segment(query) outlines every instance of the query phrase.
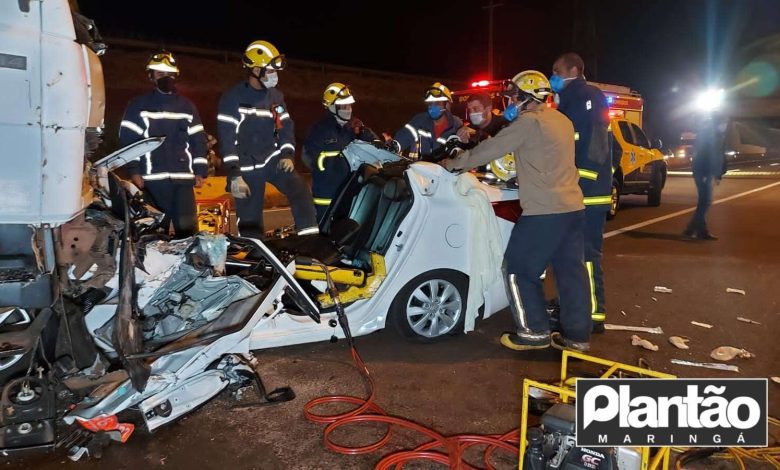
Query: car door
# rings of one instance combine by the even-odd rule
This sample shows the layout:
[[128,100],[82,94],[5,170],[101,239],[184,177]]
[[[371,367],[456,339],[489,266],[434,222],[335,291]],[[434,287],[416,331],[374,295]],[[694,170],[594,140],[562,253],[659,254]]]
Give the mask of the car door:
[[654,158],[652,147],[651,143],[642,129],[634,123],[630,123],[634,136],[636,158],[637,163],[640,167],[637,177],[638,181],[649,182],[652,172],[652,167],[650,163]]
[[613,119],[610,125],[614,141],[617,147],[612,146],[616,152],[620,152],[619,166],[623,176],[624,184],[630,184],[636,181],[641,166],[639,160],[642,156],[638,156],[639,147],[635,144],[634,135],[630,124],[627,120],[621,119]]

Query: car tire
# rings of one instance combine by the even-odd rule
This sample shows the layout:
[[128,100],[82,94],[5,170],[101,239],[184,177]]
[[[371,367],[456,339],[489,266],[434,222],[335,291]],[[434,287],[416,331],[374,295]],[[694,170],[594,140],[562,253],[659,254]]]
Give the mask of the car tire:
[[664,183],[664,178],[663,171],[657,167],[654,170],[650,180],[650,186],[647,193],[647,205],[653,207],[658,207],[661,203],[661,196]]
[[468,289],[468,276],[455,270],[440,269],[424,273],[409,281],[397,294],[389,310],[388,320],[399,334],[409,340],[426,343],[435,342],[447,337],[463,334],[466,312]]
[[620,189],[617,181],[613,179],[611,190],[611,195],[612,201],[608,212],[607,213],[607,220],[613,220],[617,214],[619,208],[620,202]]

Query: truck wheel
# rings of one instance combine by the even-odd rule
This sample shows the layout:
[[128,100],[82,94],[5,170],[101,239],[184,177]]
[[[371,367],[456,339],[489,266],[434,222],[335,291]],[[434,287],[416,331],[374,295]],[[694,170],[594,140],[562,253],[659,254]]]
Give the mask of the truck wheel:
[[444,269],[440,269],[421,274],[410,281],[398,292],[389,310],[388,320],[403,337],[418,342],[434,342],[446,337],[462,334],[465,322],[468,288],[468,278],[460,272]]
[[647,200],[648,206],[656,207],[660,206],[662,190],[664,185],[664,181],[663,172],[659,168],[655,168],[651,177],[650,182],[650,187],[647,194]]
[[619,206],[620,202],[620,193],[619,186],[617,181],[613,179],[611,190],[611,201],[610,208],[607,214],[607,220],[611,220],[614,219],[618,211]]

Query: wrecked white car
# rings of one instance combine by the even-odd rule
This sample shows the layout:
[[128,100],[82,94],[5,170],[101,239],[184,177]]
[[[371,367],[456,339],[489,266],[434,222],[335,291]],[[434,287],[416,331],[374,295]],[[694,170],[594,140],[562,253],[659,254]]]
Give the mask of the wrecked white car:
[[295,397],[289,388],[266,391],[258,372],[262,365],[250,351],[345,336],[347,317],[356,337],[393,325],[407,337],[427,341],[470,331],[480,311],[485,318],[508,306],[500,271],[501,255],[520,211],[515,190],[485,185],[471,175],[455,175],[432,163],[399,161],[397,155],[357,142],[343,152],[355,171],[332,205],[319,235],[262,241],[230,236],[200,235],[186,240],[170,240],[160,225],[162,214],[146,204],[135,188],[116,177],[112,170],[160,145],[162,138],[145,139],[90,165],[89,157],[99,141],[103,122],[103,83],[98,54],[104,51],[93,23],[70,12],[66,0],[0,2],[0,80],[11,89],[11,102],[0,109],[0,137],[3,141],[0,210],[0,451],[5,455],[64,448],[72,459],[98,455],[110,440],[124,442],[139,428],[150,432],[196,409],[226,388],[254,385],[261,403],[285,401]]

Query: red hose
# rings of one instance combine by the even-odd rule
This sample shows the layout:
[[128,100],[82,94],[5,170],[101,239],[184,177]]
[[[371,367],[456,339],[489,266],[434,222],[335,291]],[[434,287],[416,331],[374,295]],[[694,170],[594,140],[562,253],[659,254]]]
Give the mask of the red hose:
[[[439,433],[412,421],[388,415],[375,402],[375,383],[366,366],[356,349],[352,346],[351,351],[353,360],[357,368],[368,384],[369,396],[365,398],[343,395],[324,396],[310,401],[304,406],[304,414],[307,419],[316,423],[327,424],[323,437],[325,446],[332,451],[346,455],[358,455],[377,451],[386,445],[392,437],[392,427],[396,426],[416,431],[432,439],[412,450],[398,451],[385,456],[375,465],[376,470],[394,469],[399,470],[408,462],[416,460],[425,460],[448,465],[453,469],[477,469],[462,459],[467,448],[477,445],[487,445],[483,458],[485,468],[491,470],[495,468],[489,462],[495,450],[500,449],[515,455],[519,455],[519,430],[515,429],[503,435],[487,435],[465,434],[446,437]],[[364,446],[352,447],[336,444],[331,439],[331,433],[342,426],[366,422],[388,424],[387,432],[377,441]],[[311,410],[323,404],[346,403],[357,406],[353,410],[342,413],[329,415],[314,414]]]

